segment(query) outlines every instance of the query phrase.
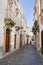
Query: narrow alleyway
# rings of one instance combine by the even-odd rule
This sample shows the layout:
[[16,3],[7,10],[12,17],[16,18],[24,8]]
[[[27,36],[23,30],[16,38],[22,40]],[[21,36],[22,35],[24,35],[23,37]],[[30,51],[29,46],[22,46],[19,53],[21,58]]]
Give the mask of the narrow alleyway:
[[31,45],[27,45],[29,46],[25,46],[19,50],[14,53],[14,52],[1,59],[0,60],[0,65],[43,65],[42,59],[43,60],[39,54],[38,53],[35,47]]

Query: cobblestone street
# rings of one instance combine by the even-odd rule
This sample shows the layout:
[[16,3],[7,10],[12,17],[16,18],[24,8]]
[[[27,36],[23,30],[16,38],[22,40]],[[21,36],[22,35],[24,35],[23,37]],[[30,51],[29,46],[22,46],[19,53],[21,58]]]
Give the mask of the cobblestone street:
[[10,54],[5,57],[1,59],[0,60],[0,65],[43,65],[43,60],[39,54],[38,53],[34,46],[30,45],[26,46],[25,46],[19,50]]

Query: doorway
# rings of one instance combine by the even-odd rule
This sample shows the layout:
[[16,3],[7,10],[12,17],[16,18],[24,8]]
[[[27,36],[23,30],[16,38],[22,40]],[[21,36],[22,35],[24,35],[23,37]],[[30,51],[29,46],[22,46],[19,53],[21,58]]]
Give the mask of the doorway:
[[16,33],[15,36],[14,41],[15,39],[14,45],[15,50],[16,48],[16,35],[17,37]]
[[10,44],[10,29],[7,29],[6,32],[6,39],[5,43],[6,41],[5,46],[5,53],[9,52]]
[[43,30],[41,33],[41,41],[42,51],[41,49],[43,55]]

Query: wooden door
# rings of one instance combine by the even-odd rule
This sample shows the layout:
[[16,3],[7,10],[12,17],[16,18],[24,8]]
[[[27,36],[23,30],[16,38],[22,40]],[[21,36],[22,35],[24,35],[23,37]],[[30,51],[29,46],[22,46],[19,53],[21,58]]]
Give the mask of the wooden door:
[[5,49],[5,53],[9,52],[10,44],[10,30],[8,28],[6,31],[6,38]]
[[16,35],[15,33],[14,40],[14,47],[16,50]]

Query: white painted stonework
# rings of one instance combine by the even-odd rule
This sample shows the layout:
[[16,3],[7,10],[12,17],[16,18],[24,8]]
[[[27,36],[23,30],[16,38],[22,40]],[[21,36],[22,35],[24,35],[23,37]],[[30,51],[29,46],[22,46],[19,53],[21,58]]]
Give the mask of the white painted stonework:
[[[41,42],[41,33],[43,30],[43,0],[35,0],[35,5],[33,6],[37,9],[35,10],[34,8],[34,22],[37,21],[39,25],[39,43],[37,44],[36,45],[37,48],[38,44],[39,44],[39,48],[40,48],[42,47]],[[37,35],[36,37],[38,38]],[[36,5],[37,5],[37,6],[36,7]],[[35,12],[36,11],[38,12]],[[36,14],[37,14],[37,15],[36,16]],[[35,19],[35,17],[36,17],[36,18]],[[37,42],[37,39],[36,40]]]
[[[26,35],[30,36],[29,35],[29,33],[30,29],[27,25],[26,19],[21,5],[20,0],[12,0],[13,2],[13,4],[10,3],[12,2],[8,3],[10,0],[0,0],[0,46],[4,46],[5,47],[6,35],[6,29],[9,28],[11,32],[10,33],[10,50],[8,51],[12,51],[10,52],[14,51],[14,47],[15,41],[14,43],[15,39],[14,41],[15,37],[15,33],[17,35],[16,38],[16,49],[18,50],[20,47],[20,32],[21,30],[21,32],[23,36],[22,40],[23,46],[26,44],[27,44],[27,39]],[[7,21],[6,23],[5,18],[10,18],[15,24],[14,26],[8,25],[5,24],[9,23],[11,22],[7,20]],[[21,29],[19,30],[18,31],[16,30],[16,26],[20,28]],[[21,26],[23,28],[22,30],[21,28]],[[11,10],[10,8],[11,6]],[[17,9],[17,10],[16,11],[16,9]],[[24,31],[25,31],[25,32],[24,33]],[[28,42],[29,42],[29,41],[28,40]],[[4,48],[4,49],[5,49],[6,48]]]

